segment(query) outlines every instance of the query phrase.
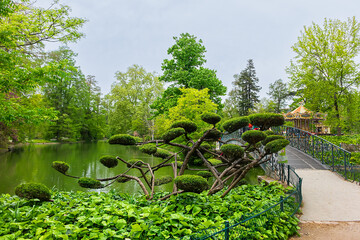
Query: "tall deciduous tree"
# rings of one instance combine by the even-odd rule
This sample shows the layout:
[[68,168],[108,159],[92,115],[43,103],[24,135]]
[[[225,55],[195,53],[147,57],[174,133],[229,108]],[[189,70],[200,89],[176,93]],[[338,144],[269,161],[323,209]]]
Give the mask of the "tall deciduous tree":
[[170,108],[175,106],[181,94],[180,88],[192,88],[200,90],[207,88],[209,89],[210,99],[221,108],[221,96],[225,95],[226,91],[226,87],[222,83],[216,76],[216,71],[203,67],[206,62],[205,57],[206,48],[202,44],[202,40],[197,41],[196,37],[187,33],[183,33],[178,37],[174,37],[175,43],[172,47],[169,48],[167,53],[172,56],[172,59],[165,59],[162,64],[163,75],[158,79],[171,84],[162,95],[161,98],[157,99],[151,107],[156,110],[155,115],[167,113]]
[[117,81],[111,86],[111,92],[107,97],[109,104],[110,111],[109,120],[110,134],[120,133],[137,132],[141,135],[153,135],[153,121],[149,119],[151,117],[150,112],[150,104],[152,104],[157,97],[159,97],[163,90],[163,85],[154,73],[148,73],[143,67],[136,65],[132,65],[125,73],[118,71],[115,75]]
[[275,83],[270,84],[269,88],[269,92],[267,93],[270,97],[272,101],[276,104],[275,111],[276,113],[280,113],[282,108],[286,107],[285,106],[286,100],[291,97],[291,95],[289,91],[286,83],[285,83],[280,79],[279,79],[274,82]]
[[236,108],[240,116],[244,116],[249,114],[249,110],[254,108],[254,105],[259,102],[259,96],[258,94],[261,89],[261,87],[257,85],[259,81],[256,75],[254,64],[252,59],[249,59],[247,66],[240,74],[234,74],[235,81],[232,83],[234,87],[229,94],[232,101],[236,103]]
[[194,122],[198,127],[198,132],[201,132],[209,127],[207,124],[201,120],[201,114],[208,112],[215,112],[217,109],[217,104],[213,103],[210,99],[209,90],[205,88],[206,89],[199,90],[191,88],[181,88],[180,90],[182,93],[177,102],[177,105],[169,109],[169,113],[166,119],[161,124],[157,123],[158,127],[162,129],[158,132],[161,134],[170,127],[172,123],[176,121],[187,120]]
[[[53,111],[43,108],[42,105],[28,105],[32,102],[30,98],[34,95],[37,89],[50,79],[45,78],[49,66],[43,66],[41,59],[44,51],[43,47],[45,42],[75,42],[83,35],[78,31],[85,21],[84,19],[71,17],[69,15],[71,9],[67,6],[59,5],[56,1],[47,9],[35,7],[33,3],[25,0],[15,2],[6,0],[1,2],[0,34],[1,38],[0,45],[0,121],[2,126],[8,130],[1,132],[16,132],[17,128],[25,123],[32,124],[47,120],[52,117]],[[4,135],[4,140],[8,137]]]
[[344,113],[351,106],[347,100],[347,95],[354,92],[355,88],[360,82],[360,73],[359,65],[356,61],[360,48],[360,39],[359,35],[360,25],[354,17],[345,21],[325,19],[322,27],[314,23],[309,27],[305,27],[297,41],[292,48],[296,55],[287,70],[291,80],[291,84],[294,89],[303,89],[301,91],[307,106],[314,110],[328,112],[328,123],[337,128],[337,134],[341,135],[342,127],[346,124],[343,117]]
[[49,54],[49,64],[52,68],[48,73],[48,78],[53,79],[44,85],[43,89],[44,95],[49,106],[54,108],[57,112],[57,118],[49,128],[48,137],[57,139],[68,138],[87,140],[98,140],[102,135],[102,126],[101,125],[104,121],[99,110],[100,100],[100,89],[96,84],[96,80],[92,75],[86,78],[79,68],[75,64],[75,53],[69,49],[62,47],[59,51],[54,51]]

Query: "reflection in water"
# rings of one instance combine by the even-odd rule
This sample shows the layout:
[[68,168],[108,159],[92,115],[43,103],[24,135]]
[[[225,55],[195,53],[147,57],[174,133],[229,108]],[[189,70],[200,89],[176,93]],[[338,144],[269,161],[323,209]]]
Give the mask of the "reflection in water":
[[[52,161],[62,161],[66,162],[70,165],[69,174],[84,177],[104,178],[116,175],[124,172],[127,168],[121,161],[116,168],[109,169],[103,166],[99,161],[100,157],[104,155],[115,155],[127,160],[135,158],[148,162],[152,165],[158,164],[161,160],[140,152],[136,147],[132,146],[111,145],[104,142],[96,143],[57,144],[30,145],[26,146],[21,150],[0,154],[0,193],[7,193],[14,194],[14,189],[18,184],[26,182],[40,182],[51,188],[54,187],[60,190],[67,191],[76,190],[87,191],[77,185],[77,180],[64,176],[51,167]],[[126,183],[116,183],[100,191],[108,191],[111,189],[116,189],[131,194],[141,192],[141,188],[134,182],[133,181]],[[172,174],[172,169],[170,167],[156,171],[156,177]],[[157,190],[171,191],[172,183],[163,186],[159,186]],[[140,175],[137,170],[132,170],[130,174]]]
[[[26,182],[39,182],[44,184],[50,188],[54,187],[62,191],[90,191],[78,186],[76,179],[70,178],[63,175],[51,167],[52,161],[62,161],[67,162],[70,166],[68,173],[75,176],[85,177],[102,178],[110,177],[124,172],[128,169],[121,161],[117,167],[109,169],[103,166],[99,161],[100,157],[104,155],[113,155],[118,156],[126,160],[135,159],[141,159],[153,166],[160,163],[161,159],[142,153],[134,146],[111,145],[105,142],[99,142],[97,143],[55,144],[31,145],[26,146],[21,150],[0,154],[0,193],[7,193],[14,194],[14,188],[19,184]],[[108,191],[113,188],[129,194],[142,193],[141,189],[135,181],[131,181],[126,183],[116,183],[104,189],[98,191]],[[249,184],[257,184],[257,175],[264,175],[262,168],[253,169],[247,174],[245,179]],[[173,176],[172,167],[166,167],[155,172],[156,178],[167,175]],[[156,191],[172,191],[173,182],[164,185],[156,187]],[[131,170],[128,174],[140,176],[139,170]],[[209,180],[214,182],[214,177]]]

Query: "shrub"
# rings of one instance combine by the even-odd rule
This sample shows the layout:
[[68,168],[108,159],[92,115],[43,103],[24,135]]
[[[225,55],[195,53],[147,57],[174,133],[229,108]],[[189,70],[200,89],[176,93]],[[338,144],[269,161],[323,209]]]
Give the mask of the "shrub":
[[187,133],[191,133],[196,131],[197,129],[197,125],[193,122],[188,120],[184,120],[182,121],[178,121],[172,124],[170,128],[183,128]]
[[41,201],[49,201],[51,197],[51,194],[49,189],[44,184],[38,183],[26,183],[18,185],[15,189],[15,194],[20,197],[22,198],[31,199],[38,199]]
[[133,137],[127,134],[119,134],[111,136],[108,142],[111,144],[131,145],[135,145],[136,143],[136,139]]
[[222,126],[228,133],[231,133],[241,128],[248,126],[249,122],[249,118],[247,117],[238,117],[236,118],[235,118],[225,121]]
[[165,142],[169,142],[182,135],[185,134],[185,130],[182,128],[174,128],[170,129],[163,134],[162,138]]
[[221,118],[218,114],[210,112],[208,112],[203,114],[202,113],[201,118],[202,120],[207,123],[215,125],[216,123],[220,122]]
[[360,152],[352,152],[351,155],[350,162],[355,164],[360,165]]
[[62,161],[55,161],[53,162],[52,163],[52,167],[61,173],[65,174],[68,170],[70,166],[68,166],[70,165]]
[[221,132],[215,129],[211,129],[207,135],[206,134],[206,139],[209,140],[217,141],[220,137],[221,139],[222,134]]
[[270,142],[265,145],[265,151],[268,153],[276,153],[287,146],[290,142],[288,140],[284,139],[278,139]]
[[139,166],[139,167],[145,163],[141,160],[139,159],[131,159],[127,161],[129,164],[127,164],[127,167],[130,167],[135,164],[135,166]]
[[156,153],[157,151],[157,147],[152,144],[145,144],[141,146],[140,145],[139,149],[141,152],[151,155]]
[[79,185],[84,188],[90,188],[92,189],[101,188],[102,185],[100,181],[95,179],[86,177],[83,177],[79,179],[78,182]]
[[266,130],[273,126],[280,126],[284,124],[284,118],[281,114],[269,113],[256,113],[258,114],[253,114],[248,116],[250,120],[251,124],[252,124],[259,127],[262,130]]
[[168,158],[169,157],[173,155],[168,151],[164,149],[157,149],[157,152],[153,155],[156,157],[158,157],[164,159]]
[[207,179],[208,178],[212,177],[212,173],[211,173],[207,171],[199,171],[195,174],[197,175]]
[[159,178],[155,178],[154,185],[157,186],[158,186],[169,183],[173,181],[173,178],[171,176],[167,175],[168,176],[163,176]]
[[185,192],[189,192],[200,193],[208,188],[208,185],[206,179],[200,176],[194,175],[182,175],[175,178],[175,183],[178,188],[185,191]]
[[109,168],[113,168],[117,166],[118,164],[118,159],[117,161],[116,157],[108,155],[107,155],[100,157],[100,162],[105,166]]
[[280,135],[269,135],[271,136],[267,136],[262,142],[263,145],[265,145],[270,142],[274,140],[281,139],[285,139],[285,137]]
[[212,158],[208,159],[208,161],[214,166],[216,166],[221,164],[224,163],[220,160]]
[[223,144],[220,149],[224,154],[227,157],[231,159],[236,159],[241,158],[244,154],[244,150],[241,146],[233,144]]
[[274,132],[270,130],[267,130],[263,132],[268,136],[273,135],[275,135],[275,133]]
[[265,139],[266,138],[266,134],[264,132],[257,130],[250,130],[245,132],[244,132],[241,137],[242,139],[250,144],[255,144]]

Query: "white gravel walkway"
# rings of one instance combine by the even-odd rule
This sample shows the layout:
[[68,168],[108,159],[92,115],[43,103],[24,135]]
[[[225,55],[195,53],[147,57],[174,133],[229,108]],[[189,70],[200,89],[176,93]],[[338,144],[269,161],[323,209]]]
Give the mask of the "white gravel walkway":
[[332,221],[360,221],[360,185],[346,181],[340,176],[328,170],[295,169],[297,173],[303,180],[302,190],[303,196],[303,206],[302,210],[303,214],[300,218],[301,221],[317,221],[321,222]]

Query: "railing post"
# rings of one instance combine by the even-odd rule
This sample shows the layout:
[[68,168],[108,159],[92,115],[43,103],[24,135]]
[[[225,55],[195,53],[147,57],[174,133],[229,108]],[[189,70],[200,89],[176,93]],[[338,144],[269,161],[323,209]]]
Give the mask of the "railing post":
[[284,211],[284,207],[283,204],[284,206],[283,201],[283,196],[281,196],[280,199],[281,203],[280,201],[280,207],[282,213]]
[[315,155],[315,137],[316,136],[312,135],[312,143],[313,147],[312,151],[313,149],[312,153],[312,157],[316,156]]
[[225,221],[225,240],[229,240],[229,221]]
[[347,159],[345,151],[344,153],[344,168],[345,180],[347,180],[347,172],[346,163]]
[[332,149],[331,154],[332,152],[332,171],[334,171],[334,159],[333,146],[335,145],[331,144]]
[[290,184],[290,165],[287,165],[288,169],[287,183],[288,187]]
[[300,195],[300,203],[299,204],[303,203],[302,202],[302,178],[299,178],[299,184],[298,188]]
[[325,141],[321,140],[321,159],[322,165],[324,163],[323,156],[324,151],[323,148],[323,142]]

